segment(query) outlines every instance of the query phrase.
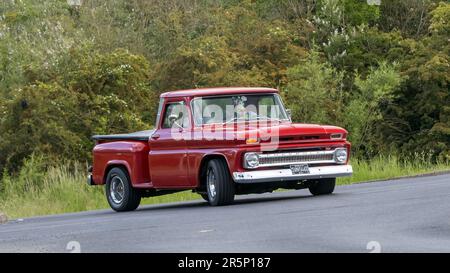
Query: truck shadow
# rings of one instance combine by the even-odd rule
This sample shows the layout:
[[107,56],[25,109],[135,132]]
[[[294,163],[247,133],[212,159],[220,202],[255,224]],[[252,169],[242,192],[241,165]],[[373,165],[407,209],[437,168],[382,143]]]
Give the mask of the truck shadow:
[[269,195],[265,195],[265,196],[254,194],[256,195],[250,195],[246,196],[243,198],[236,199],[233,204],[234,205],[241,205],[259,203],[270,202],[285,201],[292,200],[309,199],[315,196],[310,195],[295,195],[283,196],[275,195],[273,196]]
[[264,203],[275,202],[273,203],[295,200],[307,200],[329,198],[336,197],[342,194],[335,194],[327,196],[314,196],[306,194],[281,196],[279,195],[270,196],[270,194],[266,195],[249,195],[242,198],[238,197],[235,200],[233,204],[227,206],[215,207],[210,207],[206,201],[202,200],[198,200],[190,201],[179,203],[171,203],[155,205],[145,205],[140,207],[136,212],[155,211],[167,210],[174,209],[182,209],[205,208],[229,208],[237,206],[241,206],[250,205],[257,203]]

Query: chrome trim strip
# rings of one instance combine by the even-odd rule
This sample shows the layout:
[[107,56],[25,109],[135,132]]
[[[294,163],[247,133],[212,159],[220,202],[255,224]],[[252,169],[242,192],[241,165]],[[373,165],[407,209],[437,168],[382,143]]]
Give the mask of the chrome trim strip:
[[291,169],[262,170],[258,171],[236,172],[233,173],[233,178],[236,183],[247,183],[270,182],[274,182],[296,180],[318,179],[325,178],[341,177],[346,176],[351,176],[353,172],[351,165],[334,165],[336,166],[331,166],[309,167],[310,173],[306,174],[292,174]]
[[330,150],[326,151],[317,151],[297,152],[284,152],[278,153],[264,154],[260,154],[259,157],[262,158],[284,157],[289,156],[304,156],[323,155],[329,155],[334,154],[335,150]]
[[[337,148],[333,150],[319,151],[295,152],[284,152],[264,154],[258,154],[260,161],[266,159],[274,159],[281,162],[277,162],[267,163],[262,162],[255,168],[268,167],[285,166],[289,165],[302,164],[332,164],[336,163],[339,164],[343,164],[336,161],[335,156],[336,151],[340,149],[347,149],[345,148]],[[290,161],[289,159],[295,157],[305,157],[305,160]],[[331,159],[322,159],[319,157],[324,157],[326,156],[331,156]],[[314,156],[316,159],[318,160],[314,160]],[[249,169],[251,168],[245,167]]]

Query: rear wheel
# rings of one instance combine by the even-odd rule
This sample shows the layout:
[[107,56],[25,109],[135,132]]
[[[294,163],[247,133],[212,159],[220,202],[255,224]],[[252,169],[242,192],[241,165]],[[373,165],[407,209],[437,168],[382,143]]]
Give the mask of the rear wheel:
[[119,212],[124,211],[130,211],[134,210],[139,206],[141,199],[141,194],[135,189],[131,186],[131,182],[127,173],[122,169],[117,167],[112,169],[108,174],[106,184],[106,190],[105,190],[108,203],[112,209]]
[[314,195],[322,195],[329,194],[333,193],[335,187],[336,179],[337,178],[327,178],[325,179],[320,179],[316,181],[311,185],[309,187],[309,191]]
[[231,178],[228,168],[226,164],[223,160],[219,159],[213,159],[208,162],[206,173],[207,200],[211,206],[218,206],[231,204],[234,200],[235,192],[235,187],[234,183]]

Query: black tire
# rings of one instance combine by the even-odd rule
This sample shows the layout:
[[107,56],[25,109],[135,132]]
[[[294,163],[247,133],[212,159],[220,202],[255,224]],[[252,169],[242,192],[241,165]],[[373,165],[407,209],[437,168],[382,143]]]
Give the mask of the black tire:
[[[138,190],[134,189],[131,185],[128,173],[121,168],[116,167],[110,170],[107,177],[106,183],[106,187],[105,191],[107,200],[109,204],[112,209],[118,212],[128,211],[132,211],[136,209],[139,205],[141,200],[141,195]],[[112,190],[112,187],[115,187],[124,190]],[[120,192],[124,193],[123,194],[121,199],[118,198]]]
[[314,195],[324,195],[333,193],[335,186],[336,182],[336,178],[328,178],[324,179],[320,179],[316,181],[310,186],[309,187],[309,191]]
[[[227,165],[223,160],[219,159],[213,159],[208,162],[205,179],[206,184],[208,201],[211,206],[218,206],[227,205],[233,203],[235,195],[235,186],[233,181],[230,175]],[[215,194],[213,194],[213,191],[210,186],[210,181],[214,186]],[[214,179],[210,176],[213,175]]]

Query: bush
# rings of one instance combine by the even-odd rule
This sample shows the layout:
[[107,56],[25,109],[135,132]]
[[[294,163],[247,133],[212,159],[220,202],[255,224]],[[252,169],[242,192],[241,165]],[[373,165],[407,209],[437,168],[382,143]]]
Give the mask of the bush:
[[345,126],[351,133],[349,138],[356,152],[367,152],[372,154],[376,153],[372,145],[376,145],[377,139],[373,135],[376,123],[382,121],[381,109],[383,106],[391,103],[395,97],[394,92],[400,85],[402,81],[401,75],[396,70],[396,64],[390,64],[383,62],[378,67],[370,69],[368,76],[363,80],[358,74],[355,79],[355,85],[358,89],[344,110],[345,122]]
[[12,97],[5,102],[1,109],[5,114],[0,121],[1,140],[0,145],[0,169],[17,170],[21,165],[23,159],[28,157],[33,153],[46,155],[47,160],[54,161],[62,158],[82,161],[90,159],[90,151],[93,144],[90,138],[93,134],[118,133],[149,128],[153,122],[157,100],[157,94],[150,90],[149,65],[145,58],[131,54],[124,50],[117,50],[108,54],[101,54],[88,48],[73,49],[70,54],[62,58],[59,65],[41,74],[39,70],[31,69],[27,71],[29,84],[15,91]]
[[339,124],[342,118],[343,98],[343,92],[341,84],[343,75],[335,70],[327,63],[320,60],[318,53],[313,51],[308,58],[287,70],[287,82],[286,86],[283,90],[283,95],[288,108],[292,108],[292,117],[294,121],[308,123],[318,123]]

